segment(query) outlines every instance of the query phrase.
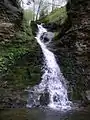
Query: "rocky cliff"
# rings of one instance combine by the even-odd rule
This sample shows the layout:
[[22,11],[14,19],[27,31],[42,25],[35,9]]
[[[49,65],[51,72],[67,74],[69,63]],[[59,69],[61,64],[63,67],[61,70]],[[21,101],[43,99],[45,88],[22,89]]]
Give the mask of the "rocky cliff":
[[8,40],[11,39],[14,35],[16,26],[15,28],[15,25],[20,25],[23,17],[23,12],[17,0],[1,0],[0,3],[0,42],[4,42],[2,43],[10,41]]
[[55,38],[52,42],[51,47],[52,45],[53,49],[51,49],[57,56],[57,60],[59,64],[64,75],[69,82],[67,83],[69,84],[68,93],[70,95],[70,99],[72,100],[76,100],[87,101],[86,92],[88,90],[90,90],[90,58],[89,54],[90,50],[90,18],[90,13],[89,15],[90,9],[90,2],[89,0],[83,1],[85,0],[69,0],[67,6],[60,9],[58,9],[50,14],[50,15],[43,19],[41,19],[41,22],[43,22],[46,24],[44,26],[48,28],[48,30],[55,32]]
[[21,107],[25,106],[27,100],[26,98],[27,94],[24,91],[27,87],[37,83],[40,79],[40,58],[39,60],[40,51],[38,46],[35,40],[33,34],[32,36],[32,31],[26,20],[24,18],[23,11],[21,7],[20,6],[20,2],[19,4],[18,0],[1,0],[0,3],[0,109],[3,108],[17,107]]
[[[90,54],[89,56],[90,48],[90,19],[89,21],[90,16],[89,11],[90,13],[90,1],[88,0],[87,1],[81,0],[71,0],[67,5],[67,10],[68,18],[66,22],[63,24],[64,28],[62,26],[62,32],[59,32],[59,34],[56,39],[57,41],[56,43],[55,41],[55,46],[57,46],[58,50],[57,48],[56,53],[60,61],[59,62],[60,66],[62,66],[62,69],[63,73],[69,82],[70,87],[69,88],[70,93],[71,95],[71,99],[76,100],[82,100],[86,101],[87,97],[86,99],[85,92],[88,90],[90,90]],[[70,27],[68,27],[67,22],[68,20],[69,26]]]

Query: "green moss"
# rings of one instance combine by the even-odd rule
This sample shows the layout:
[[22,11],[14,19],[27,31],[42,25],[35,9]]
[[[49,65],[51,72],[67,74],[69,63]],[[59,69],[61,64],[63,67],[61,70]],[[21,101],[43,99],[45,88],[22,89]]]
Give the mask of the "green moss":
[[33,13],[30,9],[26,9],[25,11],[24,9],[24,18],[28,21],[33,19]]
[[69,91],[71,95],[71,98],[69,99],[74,100],[78,100],[82,99],[82,95],[81,95],[85,89],[86,85],[85,84],[85,80],[84,82],[83,78],[82,74],[81,74],[79,69],[81,68],[78,68],[75,64],[76,62],[74,58],[72,58],[69,54],[68,58],[67,56],[61,56],[60,59],[60,64],[61,62],[60,67],[62,71],[62,72],[67,80],[68,80],[69,84],[68,92]]
[[0,46],[0,75],[3,80],[4,81],[8,81],[10,85],[14,85],[16,87],[23,87],[23,88],[29,85],[34,85],[34,83],[38,83],[36,82],[40,80],[40,70],[39,59],[37,62],[37,57],[38,57],[40,53],[39,48],[35,39],[34,38],[33,34],[32,36],[32,31],[30,27],[25,20],[24,20],[21,27],[19,31],[17,31],[14,37],[11,41],[12,42],[3,45],[2,43]]
[[48,23],[55,23],[61,25],[64,23],[67,18],[67,14],[66,7],[60,7],[62,8],[58,8],[56,9],[47,16],[44,17],[46,18],[41,19],[41,22]]

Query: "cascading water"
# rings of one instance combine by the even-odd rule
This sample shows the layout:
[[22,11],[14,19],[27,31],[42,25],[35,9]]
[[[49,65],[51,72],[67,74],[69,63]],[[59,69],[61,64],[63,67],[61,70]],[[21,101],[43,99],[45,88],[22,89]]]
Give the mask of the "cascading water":
[[36,37],[37,41],[39,44],[42,50],[44,57],[44,70],[43,68],[44,74],[42,75],[42,79],[40,84],[33,87],[29,92],[30,94],[29,93],[29,98],[27,106],[28,107],[38,106],[44,104],[42,105],[46,105],[51,108],[56,109],[62,109],[60,110],[67,109],[71,109],[71,103],[68,99],[66,86],[65,81],[65,79],[57,63],[54,55],[47,47],[48,43],[49,44],[51,40],[49,37],[49,42],[47,38],[46,40],[47,40],[45,43],[43,36],[42,38],[43,34],[48,33],[46,29],[41,26],[43,25],[38,25],[38,32]]

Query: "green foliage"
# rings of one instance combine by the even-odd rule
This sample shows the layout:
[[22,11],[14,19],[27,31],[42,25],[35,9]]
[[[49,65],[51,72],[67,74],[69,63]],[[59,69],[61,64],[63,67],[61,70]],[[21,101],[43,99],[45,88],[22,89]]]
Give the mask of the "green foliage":
[[23,20],[22,27],[22,29],[16,33],[16,36],[14,41],[20,42],[21,40],[22,44],[24,42],[29,42],[30,41],[31,42],[34,38],[32,34],[32,31],[28,23],[27,24],[27,20]]
[[76,63],[75,59],[70,56],[66,57],[67,56],[61,56],[60,58],[60,62],[61,64],[60,65],[62,72],[67,80],[69,81],[69,86],[68,91],[70,92],[71,96],[71,98],[69,99],[74,100],[78,100],[82,99],[81,92],[82,94],[86,86],[85,81],[83,79],[82,73],[80,73],[80,68],[76,68],[78,67],[74,64]]
[[[40,80],[40,68],[39,64],[37,60],[37,53],[39,56],[39,48],[35,39],[34,38],[33,34],[32,36],[32,31],[29,25],[28,25],[26,20],[23,20],[22,27],[21,25],[21,30],[17,31],[14,37],[10,43],[2,45],[1,43],[0,48],[0,75],[3,80],[4,81],[8,81],[9,83],[10,84],[15,86],[16,87],[20,87],[24,88],[29,85],[33,85],[35,83]],[[34,83],[33,81],[34,79]]]
[[25,11],[24,9],[24,18],[28,21],[33,19],[33,13],[30,9],[26,9]]
[[45,16],[45,18],[41,19],[42,22],[49,23],[54,23],[62,25],[65,21],[67,18],[67,14],[66,7],[60,7],[62,8],[58,8],[51,12],[49,15]]
[[3,55],[0,55],[0,69],[1,73],[5,73],[10,67],[10,66],[14,65],[14,64],[17,58],[18,60],[20,57],[20,55],[24,55],[25,53],[29,51],[29,49],[24,46],[19,46],[19,49],[18,46],[14,47],[11,46],[11,47],[3,49],[1,53]]

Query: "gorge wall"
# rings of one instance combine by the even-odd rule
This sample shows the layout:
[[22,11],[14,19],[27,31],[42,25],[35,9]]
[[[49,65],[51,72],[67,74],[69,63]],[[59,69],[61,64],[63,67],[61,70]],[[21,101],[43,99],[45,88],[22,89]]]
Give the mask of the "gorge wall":
[[81,0],[72,0],[68,2],[67,6],[67,10],[68,18],[64,24],[62,25],[64,26],[60,26],[61,30],[55,40],[54,43],[57,48],[57,50],[55,51],[57,55],[59,60],[58,61],[62,69],[63,73],[69,82],[69,88],[68,88],[71,95],[71,99],[74,100],[82,100],[87,101],[86,94],[85,96],[87,90],[90,90],[90,53],[90,16],[90,1],[88,0],[87,1]]
[[32,36],[32,31],[26,20],[25,20],[22,8],[20,6],[20,2],[19,4],[18,0],[1,0],[0,3],[0,109],[6,108],[17,107],[21,107],[25,106],[27,99],[26,100],[27,95],[24,91],[27,87],[37,83],[40,79],[40,51],[36,41],[35,40],[33,34]]
[[86,1],[82,0],[69,0],[67,5],[65,9],[65,7],[60,8],[53,12],[48,16],[46,16],[46,18],[41,19],[41,22],[43,22],[46,24],[44,25],[49,31],[53,31],[55,34],[55,38],[50,45],[54,48],[50,50],[54,52],[57,56],[57,60],[61,68],[64,75],[68,81],[69,87],[68,89],[71,101],[72,100],[80,100],[86,102],[87,102],[86,91],[89,91],[90,89],[90,54],[89,56],[90,48],[90,8],[90,4],[89,0]]

